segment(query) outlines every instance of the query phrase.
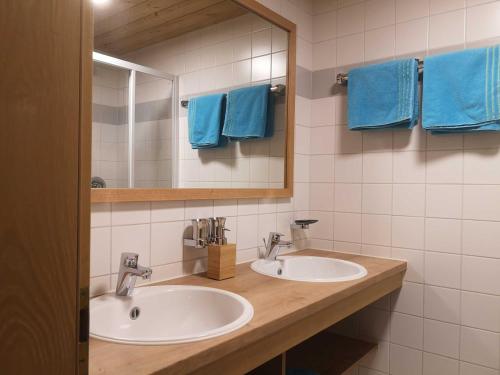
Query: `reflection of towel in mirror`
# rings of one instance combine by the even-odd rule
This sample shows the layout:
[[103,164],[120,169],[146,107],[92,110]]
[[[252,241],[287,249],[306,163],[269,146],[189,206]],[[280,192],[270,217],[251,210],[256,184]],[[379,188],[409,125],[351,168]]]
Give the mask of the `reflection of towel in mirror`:
[[213,94],[189,99],[188,110],[189,141],[193,149],[208,148],[220,147],[226,143],[226,138],[221,135],[225,110],[226,94]]
[[228,93],[225,120],[222,134],[232,139],[243,139],[260,138],[272,136],[274,124],[274,98],[270,92],[271,84],[260,85],[233,90]]

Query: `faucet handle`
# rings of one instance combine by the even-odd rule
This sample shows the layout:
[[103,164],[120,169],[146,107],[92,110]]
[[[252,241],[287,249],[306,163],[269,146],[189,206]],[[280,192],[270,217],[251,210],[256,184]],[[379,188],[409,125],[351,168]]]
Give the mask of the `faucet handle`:
[[133,253],[125,252],[121,254],[121,264],[126,267],[133,268],[137,268],[139,255],[136,253]]

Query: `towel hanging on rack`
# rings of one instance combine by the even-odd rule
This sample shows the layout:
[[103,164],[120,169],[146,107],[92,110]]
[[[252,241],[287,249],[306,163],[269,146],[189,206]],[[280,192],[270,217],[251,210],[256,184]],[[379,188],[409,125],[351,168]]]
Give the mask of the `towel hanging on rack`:
[[418,93],[418,63],[414,58],[394,61],[352,69],[349,73],[348,98],[348,126],[350,130],[371,130],[389,128],[412,128],[417,124],[419,108]]

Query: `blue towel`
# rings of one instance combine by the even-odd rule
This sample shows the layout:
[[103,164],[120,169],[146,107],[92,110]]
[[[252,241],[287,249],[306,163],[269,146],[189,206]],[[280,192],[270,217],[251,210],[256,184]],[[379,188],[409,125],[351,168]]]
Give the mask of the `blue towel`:
[[414,59],[406,59],[352,69],[349,71],[348,82],[348,127],[352,130],[361,130],[391,128],[412,128],[416,125],[418,118],[418,62]]
[[230,91],[227,96],[227,102],[224,126],[222,134],[232,139],[240,139],[261,138],[271,136],[274,124],[274,102],[273,97],[270,93],[271,84],[266,84],[243,88]]
[[212,148],[224,145],[226,141],[225,137],[221,137],[221,131],[224,115],[226,94],[214,94],[189,99],[188,107],[188,115],[189,141],[193,149]]
[[487,131],[500,131],[500,46],[486,48],[472,49],[425,58],[425,66],[423,90],[423,127],[436,133]]

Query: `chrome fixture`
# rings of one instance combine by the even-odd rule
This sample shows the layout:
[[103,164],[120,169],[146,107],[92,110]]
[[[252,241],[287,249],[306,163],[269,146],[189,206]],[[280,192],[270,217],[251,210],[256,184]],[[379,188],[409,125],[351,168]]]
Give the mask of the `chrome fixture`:
[[121,255],[119,272],[117,284],[116,289],[116,295],[121,296],[129,296],[133,291],[135,285],[136,277],[139,276],[145,279],[151,279],[152,270],[151,268],[140,266],[138,263],[138,259],[139,255],[135,253],[122,253]]
[[307,220],[295,220],[295,224],[291,224],[291,229],[309,229],[309,225],[312,224],[316,223],[319,221],[315,219],[309,219]]
[[184,245],[199,248],[203,248],[212,244],[223,245],[227,244],[227,239],[224,232],[231,231],[225,227],[226,219],[225,217],[214,217],[210,218],[192,219],[192,228],[193,230],[192,239],[184,239]]
[[[271,92],[277,95],[284,95],[285,93],[286,86],[282,84],[279,84],[272,86],[270,89]],[[189,100],[181,100],[181,105],[183,108],[187,108],[188,106]]]
[[285,235],[277,232],[270,232],[268,241],[266,242],[265,238],[262,239],[266,248],[266,252],[265,253],[264,258],[268,260],[275,260],[279,253],[279,250],[283,247],[289,248],[293,245],[291,241],[281,241],[281,237]]
[[98,176],[95,176],[91,178],[91,188],[106,188],[106,183],[104,179]]
[[[336,83],[339,85],[347,85],[348,81],[348,74],[344,73],[338,73],[336,76]],[[423,74],[424,64],[423,60],[417,59],[416,59],[418,63],[418,71],[419,75],[422,75]]]

